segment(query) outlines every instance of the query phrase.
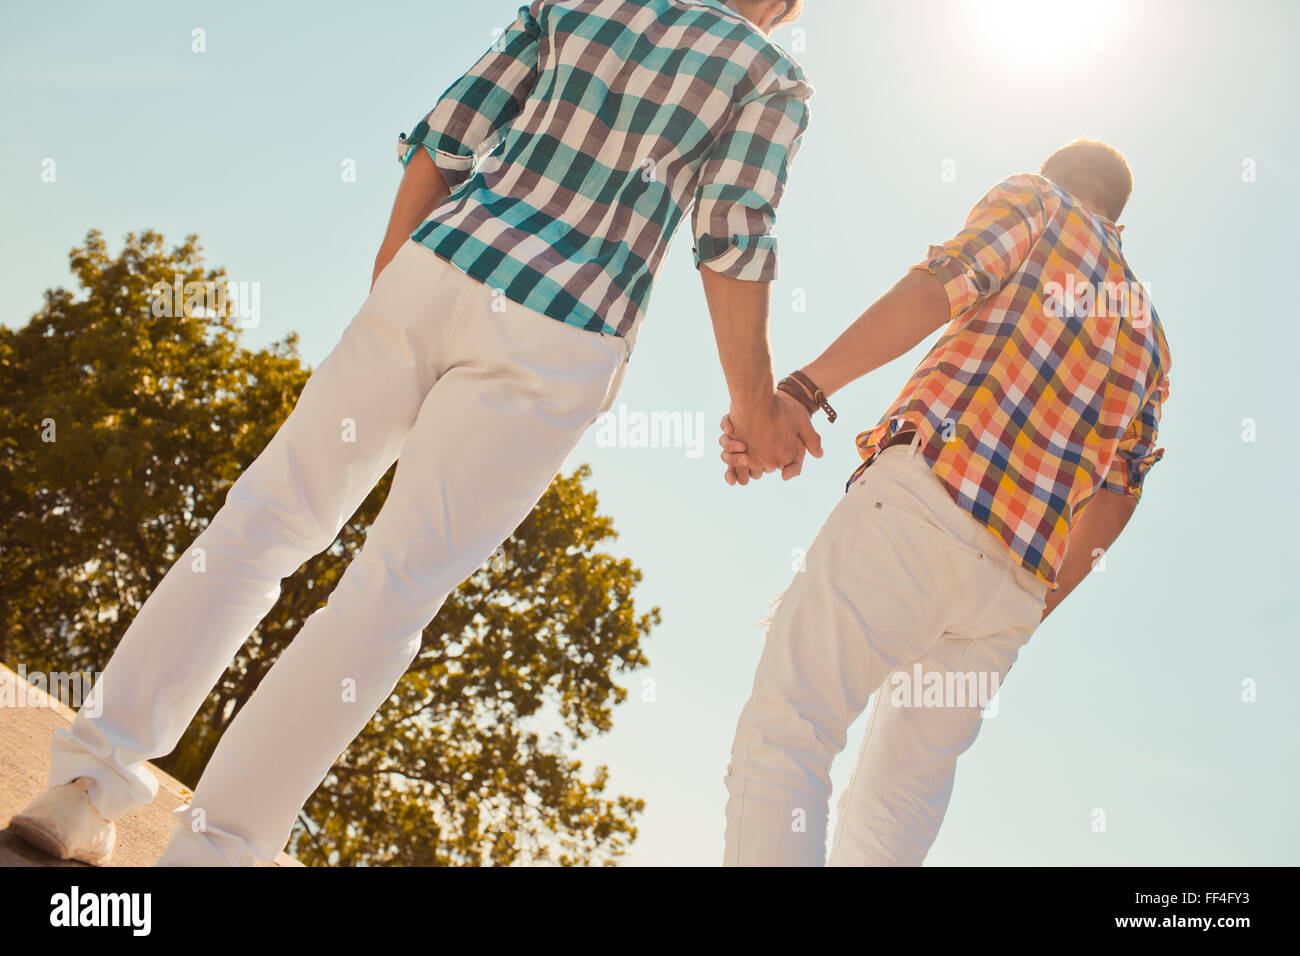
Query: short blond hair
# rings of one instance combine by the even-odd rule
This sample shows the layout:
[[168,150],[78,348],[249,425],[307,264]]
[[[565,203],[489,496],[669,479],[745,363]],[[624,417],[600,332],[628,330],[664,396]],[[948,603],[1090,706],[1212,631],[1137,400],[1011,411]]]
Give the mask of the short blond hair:
[[1118,149],[1098,139],[1080,138],[1057,150],[1042,164],[1040,175],[1083,199],[1090,200],[1102,206],[1097,211],[1113,221],[1117,220],[1130,198],[1133,186],[1133,176],[1130,166]]

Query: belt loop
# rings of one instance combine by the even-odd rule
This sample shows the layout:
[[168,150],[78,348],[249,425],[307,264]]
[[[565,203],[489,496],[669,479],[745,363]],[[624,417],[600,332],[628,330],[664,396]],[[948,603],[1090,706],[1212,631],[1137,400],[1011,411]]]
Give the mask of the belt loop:
[[910,461],[915,458],[916,454],[920,447],[921,441],[921,433],[918,427],[915,433],[912,441],[910,444],[908,457]]

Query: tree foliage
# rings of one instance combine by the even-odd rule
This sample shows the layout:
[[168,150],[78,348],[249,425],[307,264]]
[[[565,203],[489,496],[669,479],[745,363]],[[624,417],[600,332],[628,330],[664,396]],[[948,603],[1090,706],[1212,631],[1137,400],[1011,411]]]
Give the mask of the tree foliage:
[[[196,236],[167,251],[158,233],[130,234],[116,259],[95,230],[69,257],[82,294],[49,289],[43,306],[22,328],[0,328],[0,660],[41,671],[101,671],[126,626],[170,566],[207,524],[242,467],[258,455],[291,409],[307,378],[293,334],[258,351],[241,347],[235,319],[188,306],[172,316],[152,307],[156,283],[225,281],[222,270],[206,268]],[[546,861],[568,864],[611,863],[631,845],[642,800],[607,794],[607,768],[585,773],[571,753],[578,742],[610,729],[614,707],[627,695],[614,679],[647,664],[641,645],[659,618],[657,609],[638,615],[632,594],[641,572],[601,549],[616,533],[584,482],[591,472],[586,466],[556,480],[533,512],[487,564],[455,591],[426,630],[421,654],[395,691],[312,797],[290,845],[303,861],[318,864],[467,865]],[[192,785],[226,727],[309,614],[321,606],[362,542],[390,487],[390,470],[328,549],[284,582],[281,597],[214,689],[175,751],[158,765]]]

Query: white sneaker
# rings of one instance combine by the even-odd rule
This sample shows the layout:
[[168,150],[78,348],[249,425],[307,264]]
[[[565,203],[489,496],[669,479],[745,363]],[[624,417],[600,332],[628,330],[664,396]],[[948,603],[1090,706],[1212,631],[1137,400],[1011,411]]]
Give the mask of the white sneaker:
[[10,829],[30,843],[58,858],[76,860],[98,866],[107,864],[115,843],[115,824],[101,817],[87,794],[92,778],[80,777],[69,783],[46,790],[10,821]]

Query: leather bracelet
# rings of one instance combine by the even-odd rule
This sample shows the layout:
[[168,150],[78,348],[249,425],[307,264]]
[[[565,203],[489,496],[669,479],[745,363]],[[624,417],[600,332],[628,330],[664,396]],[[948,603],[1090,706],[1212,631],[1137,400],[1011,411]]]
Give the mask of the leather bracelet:
[[837,419],[837,414],[830,404],[823,390],[818,387],[803,371],[796,371],[790,376],[808,389],[814,402],[826,413],[828,422],[832,423]]
[[785,393],[800,403],[810,415],[815,414],[818,409],[817,405],[808,395],[804,389],[796,384],[793,379],[787,379],[781,381],[777,386],[778,391]]
[[[834,423],[838,417],[823,391],[805,374],[801,371],[795,371],[778,385],[779,389],[791,395],[800,401],[811,415],[819,408],[825,412],[829,423]],[[781,386],[791,386],[807,393],[806,397],[802,397],[794,392],[791,387]]]

